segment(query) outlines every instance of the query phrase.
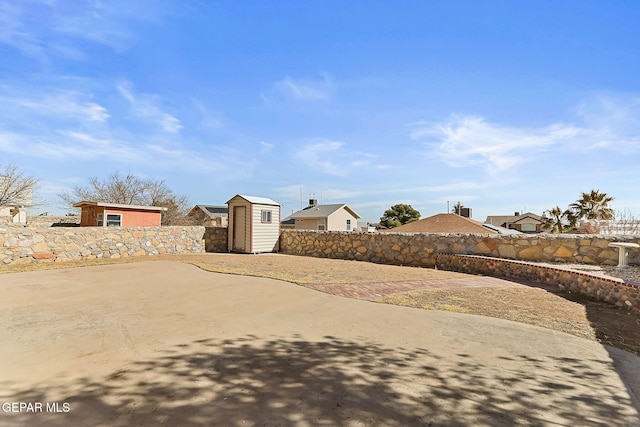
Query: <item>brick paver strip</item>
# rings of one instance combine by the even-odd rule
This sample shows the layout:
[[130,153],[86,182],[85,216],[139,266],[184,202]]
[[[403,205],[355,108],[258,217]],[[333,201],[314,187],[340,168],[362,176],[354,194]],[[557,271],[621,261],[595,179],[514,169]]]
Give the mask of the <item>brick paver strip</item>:
[[393,282],[389,282],[362,284],[314,284],[306,285],[306,287],[326,293],[339,296],[364,300],[376,301],[388,295],[398,293],[418,290],[442,288],[466,288],[470,287],[479,288],[525,287],[525,285],[501,279],[489,277],[468,277],[470,278],[452,279],[440,279],[417,281]]

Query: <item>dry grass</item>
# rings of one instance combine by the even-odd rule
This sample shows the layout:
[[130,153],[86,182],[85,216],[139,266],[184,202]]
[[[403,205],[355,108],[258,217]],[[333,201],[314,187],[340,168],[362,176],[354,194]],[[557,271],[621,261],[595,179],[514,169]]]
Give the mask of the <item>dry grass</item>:
[[589,323],[585,307],[581,304],[569,301],[562,297],[538,288],[507,287],[507,288],[454,288],[435,289],[394,294],[384,298],[379,302],[432,310],[441,310],[493,317],[524,323],[564,332],[595,341],[596,335]]
[[[384,298],[380,302],[424,309],[448,311],[493,317],[543,327],[614,346],[640,355],[640,315],[605,303],[593,301],[570,294],[564,294],[533,287],[507,287],[503,288],[452,288],[434,289],[393,294]],[[428,269],[384,265],[361,262],[270,254],[258,255],[214,254],[190,254],[186,255],[165,255],[154,257],[123,258],[115,260],[72,261],[60,263],[47,263],[1,266],[0,273],[21,272],[57,268],[73,268],[96,265],[149,261],[175,261],[189,263],[208,271],[223,273],[265,277],[306,285],[319,283],[334,284],[372,283],[461,278],[470,276],[458,273]]]

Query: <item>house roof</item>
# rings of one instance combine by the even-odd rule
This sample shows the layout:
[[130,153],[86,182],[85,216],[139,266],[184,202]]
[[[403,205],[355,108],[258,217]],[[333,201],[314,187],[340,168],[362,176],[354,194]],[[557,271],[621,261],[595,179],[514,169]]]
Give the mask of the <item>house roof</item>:
[[438,214],[433,216],[409,223],[392,229],[380,230],[382,232],[418,232],[441,233],[471,233],[494,234],[507,234],[509,230],[498,227],[486,227],[480,222],[454,214]]
[[295,225],[295,219],[287,217],[281,221],[281,225]]
[[263,197],[243,195],[239,194],[236,195],[226,202],[227,204],[232,200],[237,197],[243,198],[245,200],[253,204],[257,204],[270,205],[279,206],[281,205],[277,202],[271,199]]
[[90,201],[82,201],[77,203],[73,204],[73,207],[80,207],[80,208],[88,206],[125,209],[145,210],[152,211],[165,211],[168,209],[166,207],[150,206],[137,205],[119,204],[102,202]]
[[201,205],[199,204],[192,208],[190,212],[192,212],[197,209],[201,210],[201,211],[211,218],[227,216],[228,214],[228,206],[212,205]]
[[488,216],[484,223],[488,224],[499,225],[512,223],[516,223],[521,220],[527,218],[531,218],[537,221],[542,222],[542,218],[538,215],[530,212],[520,215],[502,216]]
[[287,218],[297,219],[312,218],[324,218],[329,216],[335,212],[343,208],[349,212],[353,216],[357,219],[362,217],[347,205],[345,204],[327,204],[325,205],[320,205],[310,206],[294,213]]

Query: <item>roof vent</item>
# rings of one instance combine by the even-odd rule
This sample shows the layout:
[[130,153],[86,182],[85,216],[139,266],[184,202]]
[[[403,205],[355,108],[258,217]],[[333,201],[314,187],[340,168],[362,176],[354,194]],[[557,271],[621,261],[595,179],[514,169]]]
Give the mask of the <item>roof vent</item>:
[[310,200],[309,198],[309,207],[313,207],[317,206],[318,202],[317,204],[317,199],[315,199],[311,198]]
[[514,216],[519,216],[520,214],[521,213],[516,211],[514,214]]

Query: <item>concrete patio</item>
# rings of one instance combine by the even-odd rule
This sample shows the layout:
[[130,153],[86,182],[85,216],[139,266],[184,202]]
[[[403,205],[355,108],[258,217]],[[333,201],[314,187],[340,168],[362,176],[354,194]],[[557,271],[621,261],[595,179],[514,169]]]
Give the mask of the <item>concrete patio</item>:
[[12,413],[10,404],[0,411],[0,426],[67,425],[122,426],[135,425],[276,425],[295,426],[328,425],[352,426],[465,425],[483,426],[510,425],[639,425],[640,357],[559,332],[497,319],[438,311],[426,311],[339,297],[271,279],[211,273],[183,263],[158,261],[128,264],[8,274],[0,276],[0,402],[59,403],[60,411]]

